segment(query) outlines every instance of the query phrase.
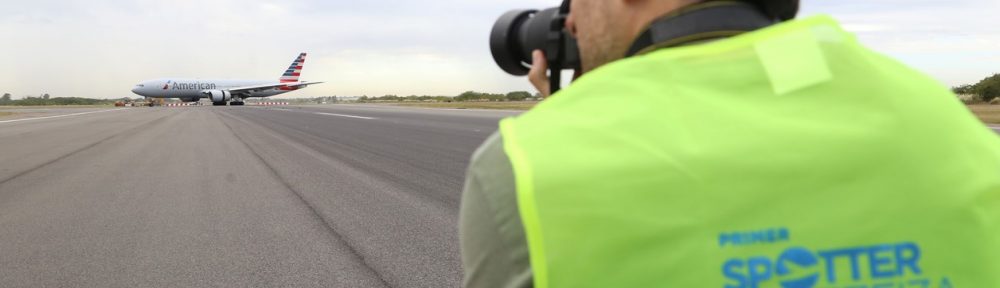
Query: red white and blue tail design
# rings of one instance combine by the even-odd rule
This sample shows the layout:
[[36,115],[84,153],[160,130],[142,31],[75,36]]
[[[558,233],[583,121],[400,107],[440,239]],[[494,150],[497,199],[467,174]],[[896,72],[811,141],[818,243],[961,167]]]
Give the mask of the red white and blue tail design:
[[303,66],[307,53],[301,53],[296,59],[284,73],[280,79],[280,83],[298,82]]

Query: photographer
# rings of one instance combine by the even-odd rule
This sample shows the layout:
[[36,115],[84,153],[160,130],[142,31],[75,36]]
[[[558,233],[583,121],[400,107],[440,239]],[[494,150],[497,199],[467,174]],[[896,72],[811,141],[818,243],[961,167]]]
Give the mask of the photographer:
[[[460,226],[466,287],[778,287],[905,287],[917,279],[943,287],[1000,287],[1000,155],[1000,141],[960,104],[946,87],[927,76],[868,49],[827,16],[793,21],[799,1],[575,0],[569,3],[565,27],[579,43],[580,75],[572,84],[522,116],[504,120],[499,131],[474,154],[463,194]],[[541,51],[533,51],[529,79],[546,97],[551,89],[549,65],[560,64]]]

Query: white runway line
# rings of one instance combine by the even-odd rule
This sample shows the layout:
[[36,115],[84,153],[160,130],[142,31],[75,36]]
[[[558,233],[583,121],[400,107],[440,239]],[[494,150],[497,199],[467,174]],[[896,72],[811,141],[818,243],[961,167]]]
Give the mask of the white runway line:
[[372,120],[377,119],[377,118],[358,116],[341,114],[327,113],[320,112],[316,112],[313,114],[332,116],[344,117],[361,119]]
[[49,116],[42,117],[28,118],[10,120],[0,121],[0,124],[27,121],[59,118],[77,116],[89,114],[101,113],[106,112],[126,110],[127,109],[110,109],[108,110],[93,111],[87,112],[77,113],[61,115]]

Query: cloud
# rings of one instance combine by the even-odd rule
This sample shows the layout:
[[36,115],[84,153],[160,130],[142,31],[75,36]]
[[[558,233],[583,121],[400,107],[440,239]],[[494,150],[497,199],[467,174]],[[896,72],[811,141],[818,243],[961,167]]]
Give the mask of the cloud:
[[842,22],[845,29],[856,33],[861,41],[876,50],[887,54],[934,76],[949,86],[975,82],[1000,70],[1000,60],[988,57],[969,57],[969,55],[992,54],[1000,50],[1000,31],[994,28],[995,11],[1000,11],[1000,1],[976,1],[972,0],[938,1],[917,0],[913,1],[891,0],[876,1],[805,1],[803,15],[830,14]]
[[890,32],[893,31],[893,27],[887,25],[871,24],[845,24],[843,27],[844,29],[858,33],[886,32]]

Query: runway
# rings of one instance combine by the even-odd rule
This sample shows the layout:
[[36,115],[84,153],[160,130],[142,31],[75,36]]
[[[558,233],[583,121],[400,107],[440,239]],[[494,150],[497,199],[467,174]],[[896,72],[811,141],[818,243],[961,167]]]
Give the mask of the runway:
[[212,107],[41,110],[32,115],[0,118],[0,235],[0,282],[6,287],[459,287],[462,274],[459,255],[457,223],[461,190],[468,159],[477,146],[497,128],[497,121],[518,112],[478,110],[440,110],[378,106],[329,105],[300,107]]
[[223,107],[39,109],[10,110],[19,114],[0,118],[0,284],[6,287],[459,287],[462,277],[457,232],[460,194],[468,159],[478,145],[497,128],[497,121],[519,112],[480,110],[451,110],[351,105],[328,105],[295,107]]

